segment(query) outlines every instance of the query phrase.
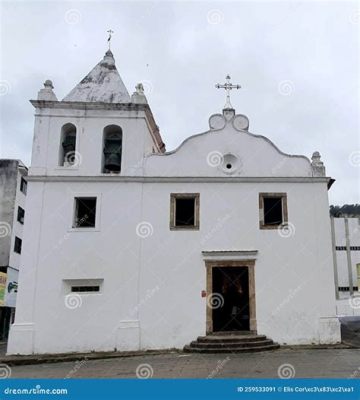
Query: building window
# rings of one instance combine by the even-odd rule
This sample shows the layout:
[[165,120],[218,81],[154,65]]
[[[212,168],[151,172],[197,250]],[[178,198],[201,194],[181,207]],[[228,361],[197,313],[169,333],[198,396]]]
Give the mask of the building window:
[[76,164],[76,158],[77,160],[76,151],[76,128],[73,124],[69,123],[63,126],[61,130],[61,138],[60,155],[59,166],[72,166]]
[[63,281],[64,283],[64,290],[66,295],[73,293],[85,294],[102,293],[103,279],[73,279],[67,280],[67,279]]
[[24,194],[26,195],[27,193],[27,182],[22,176],[20,183],[20,191]]
[[100,286],[98,285],[94,286],[72,286],[71,288],[71,292],[82,293],[95,292],[99,292],[100,290]]
[[17,219],[17,221],[21,223],[22,225],[24,222],[25,211],[22,207],[18,206]]
[[[346,246],[336,246],[336,250],[341,251],[345,251],[347,250]],[[360,246],[350,246],[350,250],[353,251],[360,251]]]
[[287,197],[286,193],[260,193],[259,196],[260,223],[260,229],[276,229],[284,223],[288,222],[287,201]]
[[[347,286],[345,287],[338,287],[338,291],[341,292],[349,292],[350,290],[351,289]],[[359,285],[359,287],[357,286],[353,286],[353,290],[356,291],[358,291],[360,287]]]
[[121,169],[122,147],[122,131],[120,127],[116,125],[109,125],[104,129],[103,136],[103,156],[102,173],[120,173]]
[[199,193],[172,193],[170,199],[170,229],[175,230],[188,230],[186,229],[195,230],[199,230],[199,217],[200,195]]
[[14,248],[14,252],[15,252],[19,254],[21,254],[22,242],[21,238],[15,237]]
[[75,209],[73,225],[74,228],[84,228],[95,227],[96,221],[96,209],[97,197],[75,197]]

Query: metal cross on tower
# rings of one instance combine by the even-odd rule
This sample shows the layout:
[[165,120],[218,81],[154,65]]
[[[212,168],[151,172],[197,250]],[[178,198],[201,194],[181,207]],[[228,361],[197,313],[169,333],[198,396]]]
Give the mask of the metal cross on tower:
[[231,105],[230,98],[230,90],[235,89],[239,89],[242,87],[239,85],[233,85],[230,81],[231,78],[230,75],[227,75],[226,78],[226,83],[222,85],[220,84],[216,84],[215,87],[219,89],[222,88],[226,90],[226,103],[224,107],[224,109],[233,109],[233,106]]
[[107,40],[109,44],[109,49],[110,51],[110,47],[112,35],[114,32],[115,31],[112,31],[111,29],[107,31],[109,34],[108,40]]

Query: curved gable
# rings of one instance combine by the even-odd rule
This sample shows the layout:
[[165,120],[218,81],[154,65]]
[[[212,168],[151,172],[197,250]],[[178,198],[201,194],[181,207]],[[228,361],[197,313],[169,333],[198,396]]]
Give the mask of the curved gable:
[[290,155],[282,152],[266,137],[247,132],[246,117],[239,115],[226,118],[220,114],[216,114],[210,118],[210,130],[187,138],[177,149],[163,154],[152,154],[145,159],[145,176],[194,176],[224,177],[228,176],[257,177],[313,177],[311,163],[307,157],[299,155]]

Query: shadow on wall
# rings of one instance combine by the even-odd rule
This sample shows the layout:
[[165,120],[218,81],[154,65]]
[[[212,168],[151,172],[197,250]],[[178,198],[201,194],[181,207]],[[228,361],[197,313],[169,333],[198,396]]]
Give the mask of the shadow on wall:
[[360,316],[354,316],[352,317],[340,317],[339,320],[341,324],[341,337],[342,343],[355,347],[360,348]]

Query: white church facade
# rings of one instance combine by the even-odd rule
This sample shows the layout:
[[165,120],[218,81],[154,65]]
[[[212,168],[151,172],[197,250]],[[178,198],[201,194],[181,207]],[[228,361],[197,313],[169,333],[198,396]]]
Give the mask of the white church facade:
[[248,117],[236,113],[228,100],[222,113],[211,115],[207,132],[188,137],[176,150],[167,152],[141,86],[130,96],[117,71],[112,53],[108,51],[102,61],[61,101],[57,100],[49,80],[32,103],[35,108],[35,124],[32,160],[28,178],[27,209],[15,323],[11,327],[7,354],[18,354],[182,348],[198,337],[220,332],[248,332],[267,336],[280,344],[336,343],[340,341],[340,326],[336,316],[335,293],[328,197],[329,178],[317,152],[311,157],[284,154],[268,138],[250,133]]

